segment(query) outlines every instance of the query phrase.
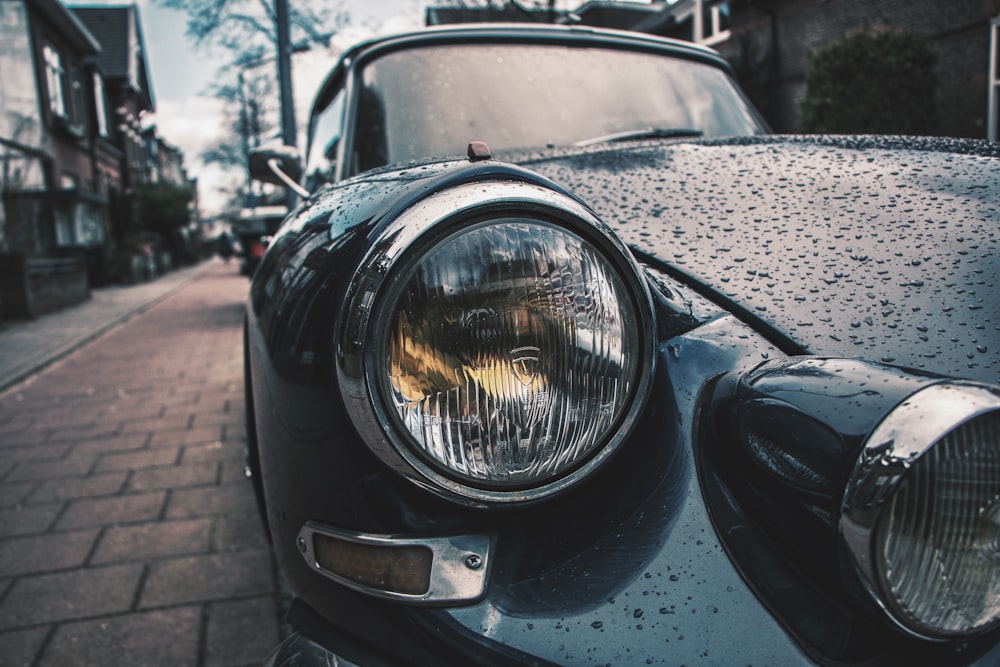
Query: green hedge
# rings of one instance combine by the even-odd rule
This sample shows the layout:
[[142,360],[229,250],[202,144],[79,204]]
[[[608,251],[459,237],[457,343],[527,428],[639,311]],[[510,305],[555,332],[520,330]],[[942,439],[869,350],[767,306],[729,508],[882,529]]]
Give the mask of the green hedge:
[[935,53],[925,39],[915,35],[899,32],[863,32],[840,40],[814,53],[810,58],[807,71],[807,91],[802,106],[802,130],[813,133],[862,133],[927,135],[935,133]]

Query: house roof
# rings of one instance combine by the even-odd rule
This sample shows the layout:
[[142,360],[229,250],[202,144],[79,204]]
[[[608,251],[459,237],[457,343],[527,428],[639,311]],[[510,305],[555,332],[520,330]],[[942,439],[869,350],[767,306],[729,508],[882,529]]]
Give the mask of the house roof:
[[[500,6],[493,5],[473,7],[426,7],[425,23],[429,26],[470,23],[497,23],[501,22],[524,23],[542,23],[551,22],[553,16],[548,10],[523,7],[516,3],[510,2]],[[562,16],[565,12],[558,12],[558,16]]]
[[599,0],[592,0],[581,5],[570,14],[579,19],[583,24],[616,29],[631,30],[638,23],[663,12],[666,5],[663,1],[657,1],[645,3]]
[[146,108],[152,110],[154,106],[153,93],[145,53],[145,47],[137,5],[107,6],[80,6],[73,5],[69,7],[101,45],[101,52],[98,63],[110,85],[124,85],[139,94]]
[[49,20],[64,36],[77,49],[84,55],[99,54],[102,50],[100,43],[88,30],[82,22],[58,0],[27,0],[26,4],[35,8]]
[[656,0],[647,3],[619,0],[589,0],[570,12],[563,10],[552,10],[525,6],[518,2],[509,1],[503,4],[472,7],[427,7],[426,12],[426,24],[430,26],[450,24],[494,22],[537,23],[577,23],[599,27],[629,30],[637,23],[651,16],[660,14],[667,5],[663,0]]

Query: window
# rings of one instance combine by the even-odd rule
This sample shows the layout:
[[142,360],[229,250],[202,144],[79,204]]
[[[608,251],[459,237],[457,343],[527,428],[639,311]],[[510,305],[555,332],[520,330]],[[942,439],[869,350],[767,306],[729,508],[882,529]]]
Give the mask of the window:
[[43,55],[45,63],[46,81],[49,99],[49,107],[51,112],[63,118],[67,117],[67,104],[65,90],[66,74],[61,53],[48,43],[43,48]]
[[715,2],[708,0],[698,0],[696,10],[695,41],[700,44],[711,46],[728,40],[731,35],[729,28],[730,10],[729,3],[725,1]]
[[323,109],[317,111],[310,122],[310,140],[305,181],[310,189],[317,187],[320,183],[333,181],[342,129],[345,93],[342,87]]
[[[724,70],[710,65],[667,55],[611,48],[485,43],[430,46],[388,53],[364,65],[357,79],[359,85],[353,122],[351,174],[394,162],[430,157],[455,155],[471,137],[486,141],[496,156],[504,151],[530,151],[549,146],[573,146],[657,128],[710,136],[740,136],[764,131]],[[338,137],[339,126],[332,122],[328,128],[322,115],[336,108],[332,105],[313,120],[310,160],[330,153]]]
[[93,75],[93,88],[95,108],[95,116],[98,134],[102,136],[109,136],[107,109],[102,76],[96,72]]
[[76,68],[72,68],[69,76],[71,96],[69,113],[67,114],[74,125],[85,126],[86,111],[85,94],[83,84],[80,78],[80,71]]

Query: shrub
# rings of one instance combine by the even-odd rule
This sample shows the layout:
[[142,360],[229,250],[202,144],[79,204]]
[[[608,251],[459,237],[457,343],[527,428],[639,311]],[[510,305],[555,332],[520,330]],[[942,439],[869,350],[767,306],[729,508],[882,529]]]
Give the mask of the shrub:
[[165,235],[189,225],[190,215],[188,205],[192,198],[190,190],[184,187],[161,181],[156,183],[139,185],[134,188],[134,214],[138,229]]
[[906,32],[861,32],[831,44],[812,55],[806,74],[807,90],[802,106],[802,125],[805,132],[826,133],[933,134],[936,126],[934,109],[936,56],[930,45],[921,37]]

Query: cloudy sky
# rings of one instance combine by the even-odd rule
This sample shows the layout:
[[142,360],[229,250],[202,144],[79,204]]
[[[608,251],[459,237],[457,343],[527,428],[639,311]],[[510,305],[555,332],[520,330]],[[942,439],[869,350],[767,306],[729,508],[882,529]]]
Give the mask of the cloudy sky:
[[[205,149],[218,144],[220,138],[232,135],[223,126],[222,104],[209,93],[211,83],[236,83],[221,81],[218,71],[229,56],[195,44],[186,35],[186,15],[178,11],[164,8],[159,0],[63,0],[69,4],[106,5],[138,4],[156,108],[155,113],[144,120],[147,125],[155,125],[161,138],[183,151],[189,176],[198,178],[202,216],[209,217],[223,212],[229,197],[222,189],[241,183],[246,176],[238,172],[225,172],[216,165],[202,163],[200,156]],[[418,28],[423,25],[424,8],[429,5],[463,4],[463,0],[332,0],[350,15],[350,24],[334,37],[329,51],[315,50],[293,55],[293,86],[296,113],[302,126],[317,87],[329,71],[341,51],[356,42],[376,35]],[[556,0],[558,8],[577,7],[583,0]],[[485,5],[488,0],[464,0],[466,5]],[[545,4],[545,0],[521,0],[526,5]],[[299,136],[300,150],[305,137]]]
[[[209,87],[218,77],[217,70],[226,61],[224,56],[205,47],[196,47],[186,35],[186,16],[180,12],[164,8],[154,0],[138,0],[156,108],[155,113],[146,120],[146,124],[155,124],[163,140],[183,150],[189,175],[199,179],[199,192],[203,216],[218,214],[225,207],[227,196],[220,190],[228,184],[243,181],[240,173],[227,173],[215,165],[206,165],[200,159],[200,154],[227,134],[222,125],[221,102],[210,95]],[[334,62],[339,52],[356,41],[381,33],[414,28],[422,25],[424,3],[419,0],[342,0],[343,9],[351,15],[351,25],[335,38],[329,52],[313,51],[294,55],[293,84],[297,115],[302,117],[307,111],[317,87]],[[130,4],[125,0],[75,0],[83,4]]]

